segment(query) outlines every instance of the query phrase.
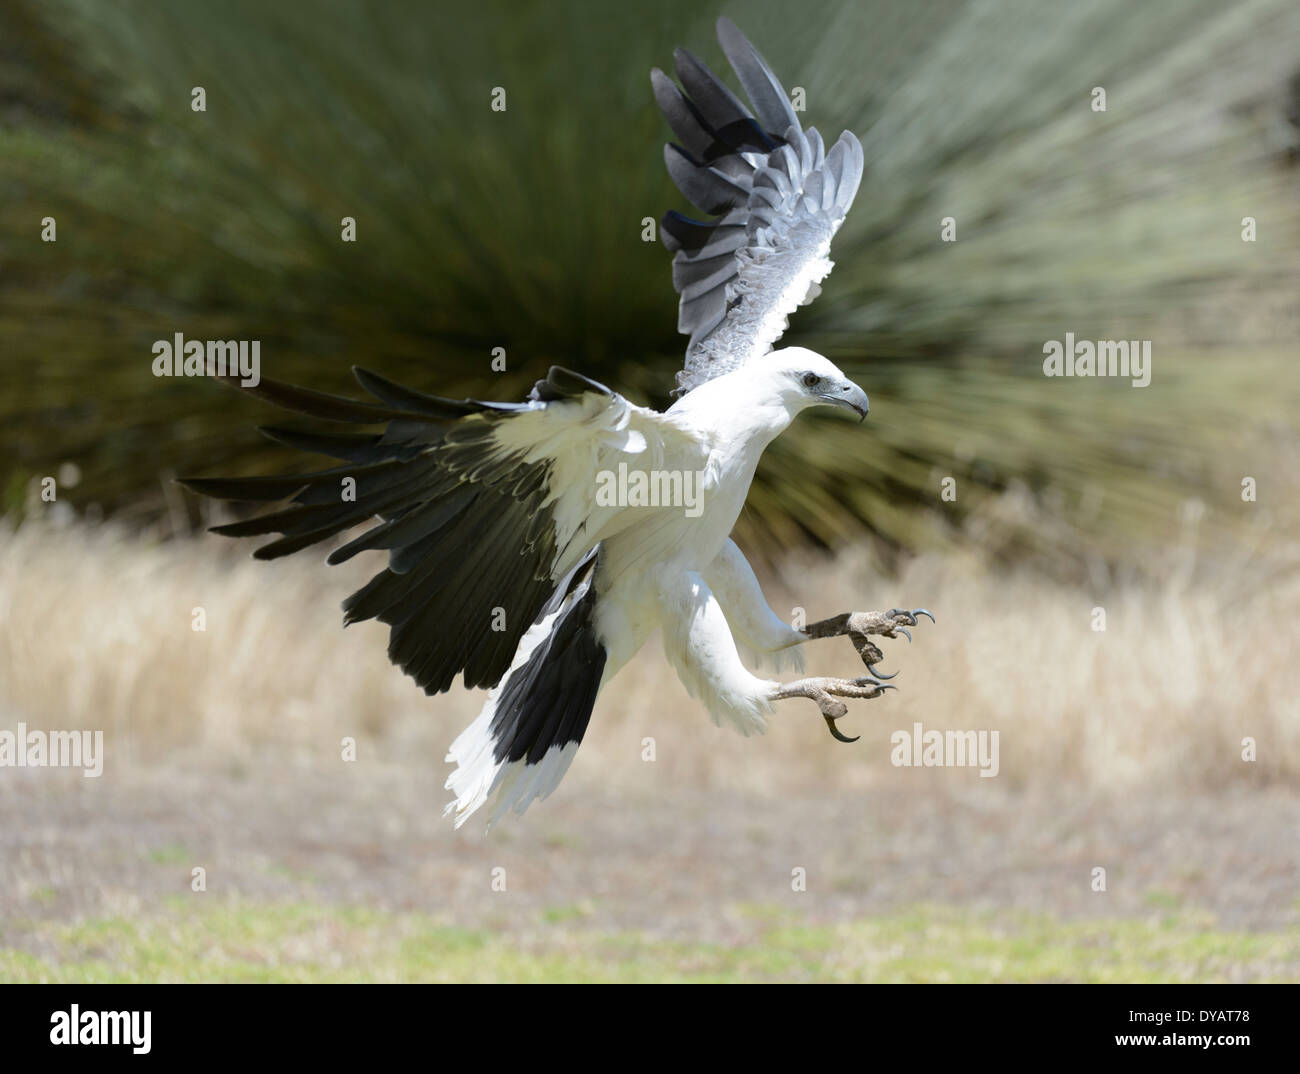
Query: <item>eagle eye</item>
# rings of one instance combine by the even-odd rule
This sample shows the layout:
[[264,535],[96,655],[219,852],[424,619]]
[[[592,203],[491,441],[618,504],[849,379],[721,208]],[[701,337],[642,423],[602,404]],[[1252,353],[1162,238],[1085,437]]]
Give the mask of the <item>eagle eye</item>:
[[801,378],[803,386],[810,389],[815,387],[821,383],[821,378],[817,375],[811,372],[807,372]]

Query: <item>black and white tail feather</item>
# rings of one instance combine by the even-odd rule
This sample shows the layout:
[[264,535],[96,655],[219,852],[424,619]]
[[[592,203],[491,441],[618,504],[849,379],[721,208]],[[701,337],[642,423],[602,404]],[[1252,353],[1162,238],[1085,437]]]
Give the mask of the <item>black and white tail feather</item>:
[[489,828],[511,808],[521,815],[534,799],[545,798],[559,783],[571,763],[584,734],[602,682],[608,651],[593,622],[597,598],[592,582],[598,547],[565,579],[521,641],[510,668],[490,694],[477,719],[451,745],[446,760],[459,766],[445,784],[457,797],[446,806],[445,815],[455,811],[457,827],[495,795],[495,803],[488,819]]

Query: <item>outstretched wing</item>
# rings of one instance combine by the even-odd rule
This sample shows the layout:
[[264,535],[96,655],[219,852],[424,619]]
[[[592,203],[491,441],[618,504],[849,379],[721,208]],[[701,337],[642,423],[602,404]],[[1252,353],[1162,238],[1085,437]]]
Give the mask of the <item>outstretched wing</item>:
[[845,130],[828,153],[816,128],[802,129],[783,87],[753,46],[729,19],[718,19],[718,41],[754,107],[752,114],[700,60],[682,48],[674,53],[676,72],[685,93],[657,68],[651,73],[655,98],[680,143],[665,146],[665,159],[671,178],[686,198],[716,219],[703,223],[670,210],[660,224],[664,243],[673,253],[673,283],[680,296],[678,331],[690,335],[684,370],[677,375],[679,390],[686,391],[769,351],[788,325],[788,315],[817,296],[820,282],[830,272],[829,245],[852,203],[863,173],[863,151],[856,136]]
[[379,403],[360,402],[263,379],[256,387],[243,389],[283,408],[325,420],[363,425],[386,424],[384,432],[313,432],[270,427],[261,431],[286,445],[344,460],[344,466],[289,476],[185,479],[185,484],[199,493],[224,499],[265,502],[293,499],[280,510],[213,529],[227,536],[283,535],[256,550],[257,558],[274,559],[325,540],[378,516],[379,524],[331,551],[327,561],[334,565],[368,549],[388,550],[388,567],[344,602],[345,624],[374,618],[390,625],[389,657],[431,694],[447,690],[462,670],[467,687],[493,686],[509,668],[519,642],[563,580],[617,523],[620,506],[597,502],[600,471],[659,466],[667,453],[675,466],[701,447],[660,414],[634,405],[602,385],[555,366],[524,403],[453,401],[419,393],[365,370],[353,370],[359,382]]

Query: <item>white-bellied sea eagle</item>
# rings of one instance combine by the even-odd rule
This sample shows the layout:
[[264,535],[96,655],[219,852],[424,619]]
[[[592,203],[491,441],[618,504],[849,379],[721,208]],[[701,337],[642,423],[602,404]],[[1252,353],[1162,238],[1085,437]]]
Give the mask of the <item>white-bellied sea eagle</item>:
[[[661,223],[680,300],[679,330],[690,337],[676,401],[665,413],[645,408],[578,374],[555,366],[522,403],[456,401],[423,394],[359,368],[355,377],[374,402],[361,402],[265,380],[245,390],[283,408],[332,422],[385,426],[382,432],[313,433],[279,428],[263,430],[282,444],[344,460],[341,466],[306,474],[186,480],[200,494],[241,501],[291,501],[283,509],[214,529],[229,536],[282,535],[254,553],[267,560],[316,544],[378,517],[378,524],[331,550],[327,562],[337,564],[364,550],[387,550],[388,566],[344,602],[345,624],[374,618],[390,626],[389,657],[430,695],[448,690],[459,675],[467,687],[491,688],[479,717],[454,740],[446,759],[457,766],[447,782],[457,826],[489,802],[489,823],[552,792],[575,757],[599,691],[659,627],[668,660],[716,721],[747,735],[763,731],[776,702],[794,697],[814,700],[835,737],[845,698],[872,698],[889,688],[872,666],[882,655],[870,637],[903,634],[925,610],[847,613],[796,629],[770,609],[744,556],[730,537],[764,448],[805,408],[826,404],[866,417],[869,397],[826,358],[803,348],[772,350],[797,306],[812,300],[832,266],[828,249],[856,194],[864,167],[861,143],[846,130],[828,151],[816,129],[802,129],[785,91],[751,44],[729,20],[720,19],[718,39],[753,107],[751,111],[689,51],[674,53],[680,88],[658,69],[651,73],[654,96],[679,142],[664,151],[669,173],[685,197],[714,219],[702,223],[670,211]],[[737,648],[770,654],[838,634],[851,638],[870,674],[852,678],[803,678],[786,684],[751,673]],[[351,499],[340,496],[345,477],[356,482]],[[633,484],[665,495],[628,495]]]

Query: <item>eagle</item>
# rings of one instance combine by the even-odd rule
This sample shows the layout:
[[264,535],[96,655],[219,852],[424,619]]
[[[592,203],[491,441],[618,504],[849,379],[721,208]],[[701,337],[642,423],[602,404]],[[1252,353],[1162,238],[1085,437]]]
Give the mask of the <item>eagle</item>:
[[[803,129],[780,82],[740,29],[724,17],[717,24],[719,42],[752,107],[747,107],[704,63],[683,48],[673,54],[679,85],[657,68],[650,74],[654,97],[677,139],[663,153],[673,183],[709,220],[668,212],[660,225],[680,300],[678,329],[689,338],[673,404],[663,412],[637,405],[604,385],[556,365],[521,402],[456,400],[425,394],[358,367],[353,373],[370,400],[360,401],[263,379],[253,386],[227,381],[283,409],[339,425],[383,428],[319,431],[274,426],[261,430],[278,443],[341,461],[339,466],[296,475],[183,479],[188,488],[206,496],[282,506],[213,530],[229,537],[278,536],[253,553],[259,560],[281,557],[371,524],[328,552],[330,565],[374,549],[387,552],[387,567],[343,602],[344,624],[373,619],[389,625],[388,657],[431,696],[448,690],[459,676],[466,687],[490,690],[479,716],[449,746],[448,811],[457,827],[486,805],[488,824],[553,792],[576,756],[599,693],[657,629],[676,675],[718,724],[748,735],[764,731],[777,701],[810,698],[837,739],[855,742],[836,728],[850,698],[875,698],[893,687],[876,668],[883,654],[871,638],[906,636],[926,609],[845,613],[806,625],[791,625],[768,606],[751,566],[731,536],[763,451],[802,411],[817,406],[837,407],[865,420],[869,396],[827,358],[802,347],[773,350],[795,308],[812,300],[830,269],[829,246],[854,200],[864,170],[861,142],[848,130],[827,150],[816,128]],[[779,656],[815,638],[849,637],[869,674],[776,681],[752,672],[740,653]]]

